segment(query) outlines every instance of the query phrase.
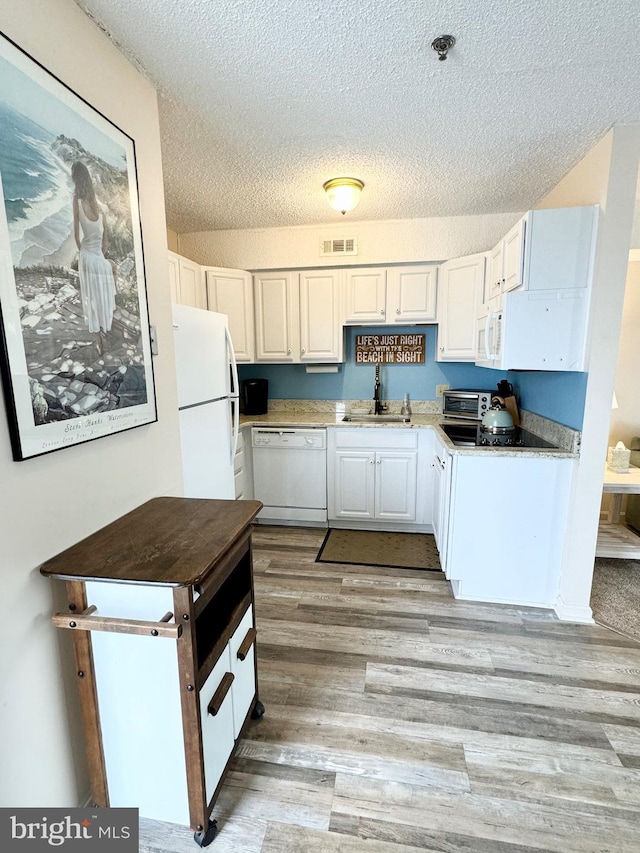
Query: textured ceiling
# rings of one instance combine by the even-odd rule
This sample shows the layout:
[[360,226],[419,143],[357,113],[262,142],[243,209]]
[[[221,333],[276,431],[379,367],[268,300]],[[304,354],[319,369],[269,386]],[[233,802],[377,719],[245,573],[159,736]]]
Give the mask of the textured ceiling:
[[[632,0],[355,0],[76,0],[159,89],[167,222],[176,232],[318,224],[341,217],[328,207],[321,184],[342,173],[363,179],[366,187],[353,219],[372,220],[523,211],[540,199],[612,125],[640,122],[640,2]],[[442,33],[452,33],[458,42],[443,63],[429,45]]]

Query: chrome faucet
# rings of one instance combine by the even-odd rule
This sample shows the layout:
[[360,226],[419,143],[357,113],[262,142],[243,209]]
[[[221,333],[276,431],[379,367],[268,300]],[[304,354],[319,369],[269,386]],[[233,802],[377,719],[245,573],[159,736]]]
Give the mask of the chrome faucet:
[[381,391],[380,374],[380,366],[376,364],[375,371],[375,375],[374,394],[373,398],[374,402],[374,413],[377,415],[382,413],[384,409],[383,405],[380,398]]

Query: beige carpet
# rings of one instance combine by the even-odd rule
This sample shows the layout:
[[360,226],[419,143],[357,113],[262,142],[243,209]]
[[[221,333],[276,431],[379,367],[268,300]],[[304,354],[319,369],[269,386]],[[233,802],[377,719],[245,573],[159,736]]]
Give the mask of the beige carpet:
[[594,620],[640,642],[640,561],[634,560],[607,558],[597,558],[595,564],[590,602]]
[[441,571],[438,553],[433,535],[427,534],[386,532],[330,529],[315,561],[325,562],[383,566]]

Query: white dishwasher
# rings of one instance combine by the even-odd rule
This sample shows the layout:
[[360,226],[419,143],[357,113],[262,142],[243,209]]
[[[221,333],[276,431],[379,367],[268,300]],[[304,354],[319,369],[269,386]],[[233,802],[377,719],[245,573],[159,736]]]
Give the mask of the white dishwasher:
[[252,433],[254,497],[265,505],[257,517],[258,521],[285,524],[306,524],[327,526],[326,451],[326,429],[286,429],[253,427]]

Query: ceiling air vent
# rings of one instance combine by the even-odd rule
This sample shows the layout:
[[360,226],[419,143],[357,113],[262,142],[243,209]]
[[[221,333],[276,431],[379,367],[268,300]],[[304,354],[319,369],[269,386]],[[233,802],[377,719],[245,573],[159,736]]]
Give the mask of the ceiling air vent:
[[339,239],[325,239],[320,241],[320,256],[351,255],[357,255],[357,242],[356,238],[343,238]]

